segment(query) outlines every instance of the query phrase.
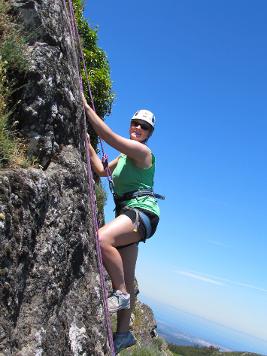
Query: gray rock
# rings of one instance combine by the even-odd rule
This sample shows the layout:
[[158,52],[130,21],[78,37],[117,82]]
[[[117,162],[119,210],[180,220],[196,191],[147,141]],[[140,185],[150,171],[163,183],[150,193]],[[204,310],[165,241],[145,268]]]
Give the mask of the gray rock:
[[104,319],[102,303],[102,293],[100,289],[92,222],[88,206],[87,187],[84,166],[79,153],[73,146],[65,146],[56,161],[52,162],[45,172],[36,169],[5,171],[0,173],[1,220],[2,224],[0,239],[1,246],[0,257],[0,279],[1,283],[0,314],[0,351],[5,354],[38,355],[103,355],[108,353],[106,342],[106,332],[103,325]]
[[17,99],[20,99],[13,119],[16,123],[16,127],[29,141],[29,155],[38,159],[42,166],[47,167],[51,159],[60,149],[61,145],[71,144],[81,150],[82,107],[81,102],[77,42],[71,35],[69,19],[65,7],[64,1],[54,0],[31,1],[23,0],[10,0],[14,11],[22,23],[29,39],[28,53],[29,59],[29,69],[21,84],[21,88],[17,93]]

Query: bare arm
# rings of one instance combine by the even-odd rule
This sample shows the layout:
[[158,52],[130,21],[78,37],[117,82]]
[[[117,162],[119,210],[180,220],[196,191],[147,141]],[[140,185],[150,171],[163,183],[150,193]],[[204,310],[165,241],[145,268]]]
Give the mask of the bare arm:
[[[104,169],[101,159],[98,156],[91,144],[90,143],[89,150],[92,167],[95,173],[100,176],[102,177],[107,175],[105,170]],[[111,172],[112,173],[116,166],[118,162],[119,156],[110,162],[109,163],[109,168]]]
[[130,157],[135,161],[139,163],[147,162],[151,162],[151,153],[147,146],[139,142],[133,140],[127,139],[117,134],[110,129],[105,123],[91,108],[86,101],[84,97],[83,100],[86,114],[89,122],[90,122],[97,134],[111,146]]

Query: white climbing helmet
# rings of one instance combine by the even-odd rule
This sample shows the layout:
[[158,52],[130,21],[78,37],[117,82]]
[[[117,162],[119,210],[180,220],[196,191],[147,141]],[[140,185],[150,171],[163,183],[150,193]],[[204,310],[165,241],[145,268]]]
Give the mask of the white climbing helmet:
[[148,123],[152,126],[153,130],[155,127],[155,116],[152,112],[148,110],[142,109],[143,110],[138,110],[134,115],[131,120],[140,120],[144,121]]

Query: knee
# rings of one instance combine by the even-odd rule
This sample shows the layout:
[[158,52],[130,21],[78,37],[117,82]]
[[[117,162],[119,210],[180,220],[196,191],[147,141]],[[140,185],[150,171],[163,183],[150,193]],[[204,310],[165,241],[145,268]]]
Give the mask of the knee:
[[100,229],[98,233],[98,237],[100,246],[102,250],[104,250],[108,249],[109,245],[108,240],[105,235],[105,232]]

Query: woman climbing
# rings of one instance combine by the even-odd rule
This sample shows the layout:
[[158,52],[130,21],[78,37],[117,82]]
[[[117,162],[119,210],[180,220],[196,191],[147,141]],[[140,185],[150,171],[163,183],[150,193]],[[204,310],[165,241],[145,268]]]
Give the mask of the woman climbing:
[[[153,132],[155,123],[155,116],[148,110],[138,110],[130,121],[130,139],[125,138],[112,131],[97,115],[91,108],[83,96],[83,102],[87,118],[98,135],[107,143],[121,153],[118,157],[109,163],[109,168],[112,173],[114,186],[116,209],[116,218],[100,228],[98,233],[104,266],[109,274],[112,282],[113,290],[112,296],[108,298],[108,307],[110,312],[118,312],[117,325],[117,331],[114,336],[114,345],[116,353],[125,348],[133,345],[136,341],[129,329],[130,319],[135,300],[134,289],[135,268],[138,251],[138,243],[147,239],[155,233],[159,219],[159,207],[153,191],[153,182],[155,167],[155,158],[146,143]],[[93,169],[98,176],[105,176],[106,172],[100,159],[90,144],[90,156]]]

